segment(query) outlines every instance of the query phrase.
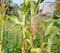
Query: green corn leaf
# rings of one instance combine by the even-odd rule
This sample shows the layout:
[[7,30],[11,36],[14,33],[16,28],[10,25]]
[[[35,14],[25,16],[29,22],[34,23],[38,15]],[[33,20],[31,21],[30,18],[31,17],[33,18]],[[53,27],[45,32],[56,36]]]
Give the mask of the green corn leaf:
[[31,43],[29,39],[26,39],[26,40],[30,45],[31,47]]
[[45,34],[46,35],[48,35],[49,34],[51,29],[52,29],[54,22],[52,23],[50,23],[47,27]]
[[39,5],[41,2],[41,0],[38,0],[38,1],[35,7],[35,15],[37,13],[39,6]]
[[11,18],[12,22],[14,22],[16,24],[21,24],[19,20],[16,18]]
[[35,6],[33,0],[30,0],[30,2],[31,8],[30,6],[31,12],[31,16],[35,15],[34,14],[34,10]]
[[22,5],[22,10],[24,13],[25,15],[26,11],[27,13],[30,8],[30,2],[28,0],[24,0],[23,4]]
[[51,53],[52,42],[54,41],[52,41],[55,34],[53,34],[49,36],[48,41],[47,51],[50,53]]
[[43,1],[45,0],[41,0],[41,4]]

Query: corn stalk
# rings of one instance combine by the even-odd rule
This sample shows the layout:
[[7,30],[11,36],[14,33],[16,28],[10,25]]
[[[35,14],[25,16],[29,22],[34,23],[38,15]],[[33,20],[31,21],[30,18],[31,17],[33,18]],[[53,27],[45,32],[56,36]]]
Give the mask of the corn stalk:
[[1,34],[0,46],[0,53],[2,53],[2,43],[3,31],[3,24],[4,20],[2,18],[2,23]]
[[39,5],[41,1],[42,0],[38,0],[38,1],[35,5],[33,1],[34,0],[30,0],[31,10],[31,24],[32,32],[32,36],[30,37],[30,41],[33,49],[34,45],[33,44],[33,39],[35,35],[36,37],[36,32],[37,32],[35,28],[37,27],[38,29],[38,25],[37,20],[34,19],[34,18],[37,13],[39,6]]
[[[4,17],[3,17],[3,13],[2,13],[1,19],[2,18],[2,28],[1,29],[0,53],[2,53],[3,22],[4,23]],[[3,1],[1,0],[1,6],[2,6],[2,10],[4,9]],[[2,5],[3,5],[3,6]],[[3,11],[2,11],[3,12]]]
[[1,14],[2,23],[1,34],[0,46],[0,53],[2,53],[2,40],[3,36],[4,24],[4,18],[6,11],[8,7],[7,8],[4,2],[4,0],[1,0],[1,4],[2,10],[2,16]]
[[[32,20],[34,16],[34,4],[32,0],[30,2],[31,8],[30,6],[31,10],[31,28],[32,26],[32,21],[34,20]],[[30,37],[31,46],[33,49],[34,44],[33,46],[33,36],[34,36],[32,31],[32,35]]]
[[23,34],[23,42],[22,53],[26,53],[26,38],[25,31],[26,27],[25,20],[25,13],[23,16],[23,24],[22,22],[23,26],[22,24]]
[[23,35],[23,42],[22,53],[26,53],[26,33],[25,35],[26,29],[26,17],[25,19],[26,11],[26,6],[28,1],[29,0],[24,0],[24,2],[25,6],[23,5],[25,8],[23,10],[24,14],[23,15],[23,21],[22,25]]

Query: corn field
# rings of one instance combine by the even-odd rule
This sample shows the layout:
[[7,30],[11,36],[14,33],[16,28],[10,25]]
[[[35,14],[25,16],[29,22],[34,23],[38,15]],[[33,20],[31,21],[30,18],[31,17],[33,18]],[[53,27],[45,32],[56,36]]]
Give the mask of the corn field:
[[[60,4],[59,7],[58,5],[55,5],[58,6],[58,8],[57,6],[56,9],[57,10],[53,12],[53,13],[54,14],[49,17],[45,15],[42,14],[42,15],[37,14],[39,13],[39,5],[43,2],[45,1],[43,0],[39,0],[36,2],[32,0],[23,0],[23,2],[20,7],[16,4],[13,3],[12,0],[0,0],[0,53],[60,53],[60,16],[59,14],[60,10],[59,8]],[[57,1],[56,3],[57,4]]]

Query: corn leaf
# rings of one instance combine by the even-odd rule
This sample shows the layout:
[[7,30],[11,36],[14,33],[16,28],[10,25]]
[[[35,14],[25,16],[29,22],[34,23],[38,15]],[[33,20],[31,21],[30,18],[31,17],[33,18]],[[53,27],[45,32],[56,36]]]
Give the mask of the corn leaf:
[[51,29],[52,29],[54,22],[52,23],[50,23],[47,27],[45,34],[46,35],[48,35],[49,34]]

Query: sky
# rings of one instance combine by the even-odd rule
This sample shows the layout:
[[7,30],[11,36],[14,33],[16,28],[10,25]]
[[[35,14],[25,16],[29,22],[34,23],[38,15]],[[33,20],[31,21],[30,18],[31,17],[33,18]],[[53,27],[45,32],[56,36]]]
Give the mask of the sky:
[[[40,5],[40,9],[42,9],[43,5],[44,2],[55,2],[55,0],[44,0],[43,4],[42,2]],[[18,4],[20,7],[20,4],[24,1],[22,0],[13,0],[13,2]],[[34,0],[36,1],[38,0]]]

